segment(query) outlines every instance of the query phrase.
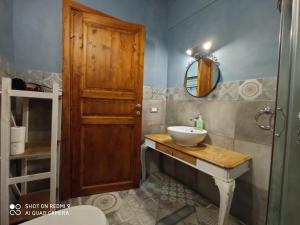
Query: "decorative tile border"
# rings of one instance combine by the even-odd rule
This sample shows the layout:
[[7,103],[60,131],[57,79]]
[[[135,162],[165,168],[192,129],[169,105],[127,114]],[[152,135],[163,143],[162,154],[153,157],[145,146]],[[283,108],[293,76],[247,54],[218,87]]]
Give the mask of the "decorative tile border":
[[4,57],[0,55],[0,78],[5,77],[18,78],[22,79],[27,82],[32,82],[50,87],[52,87],[53,81],[57,82],[62,88],[62,74],[60,73],[55,73],[43,71],[35,70],[16,70],[15,66]]
[[167,89],[165,88],[156,87],[148,86],[144,86],[143,91],[143,99],[146,100],[166,100],[167,98]]
[[13,79],[15,77],[20,78],[26,81],[27,82],[33,82],[38,84],[43,85],[50,87],[52,87],[52,85],[54,81],[58,83],[61,88],[62,86],[62,74],[60,73],[56,73],[44,71],[34,70],[27,70],[23,71],[16,71],[16,73],[12,75]]
[[[19,78],[22,79],[27,82],[33,82],[42,85],[47,85],[45,86],[51,87],[53,82],[57,82],[62,88],[62,74],[60,73],[56,73],[44,71],[36,70],[16,70],[14,66],[4,57],[0,56],[0,78],[3,77]],[[167,89],[165,88],[156,87],[148,86],[145,85],[143,89],[143,96],[144,100],[166,100],[167,96]]]
[[167,99],[176,101],[177,100],[187,100],[191,101],[196,100],[207,100],[211,101],[215,100],[236,101],[275,101],[276,95],[277,77],[273,77],[271,78],[266,78],[252,79],[240,81],[228,81],[219,83],[217,87],[209,96],[202,98],[196,98],[191,96],[187,92],[184,87],[168,88],[167,91]]
[[255,80],[247,80],[243,82],[240,83],[239,90],[240,97],[245,100],[254,100],[258,98],[258,97],[262,95],[262,82],[258,80],[254,79]]
[[9,75],[10,74],[14,72],[13,70],[12,72],[12,68],[13,68],[11,64],[8,59],[2,56],[0,56],[0,78],[4,77],[8,77]]
[[[192,100],[207,100],[244,101],[275,101],[276,95],[277,77],[273,77],[271,78],[266,78],[254,79],[239,81],[228,81],[219,83],[217,87],[209,96],[202,98],[196,98],[189,95],[184,87],[168,88],[169,89],[164,88],[148,86],[145,85],[143,91],[143,96],[144,100]],[[12,64],[4,57],[0,56],[0,78],[9,76],[13,78],[16,77],[20,78],[28,82],[33,82],[51,87],[54,81],[60,84],[60,88],[62,85],[62,74],[36,70],[16,70]]]

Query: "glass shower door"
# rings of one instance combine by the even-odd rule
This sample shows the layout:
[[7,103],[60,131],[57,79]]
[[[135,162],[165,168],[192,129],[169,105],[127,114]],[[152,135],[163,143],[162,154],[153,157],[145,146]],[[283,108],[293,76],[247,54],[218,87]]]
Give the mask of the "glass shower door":
[[299,0],[283,0],[281,10],[282,14],[281,23],[281,36],[279,68],[277,108],[272,166],[268,214],[268,225],[300,225],[300,113],[300,32],[300,17],[299,13],[300,7]]

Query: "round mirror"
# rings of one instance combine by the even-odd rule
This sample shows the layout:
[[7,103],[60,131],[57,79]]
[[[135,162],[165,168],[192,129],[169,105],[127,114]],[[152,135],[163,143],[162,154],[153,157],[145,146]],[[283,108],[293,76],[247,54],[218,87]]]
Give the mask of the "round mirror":
[[220,75],[220,70],[217,64],[212,60],[208,58],[200,58],[189,65],[186,72],[185,77],[184,85],[186,89],[189,94],[195,97],[204,97],[211,93],[216,87],[220,79],[221,73]]

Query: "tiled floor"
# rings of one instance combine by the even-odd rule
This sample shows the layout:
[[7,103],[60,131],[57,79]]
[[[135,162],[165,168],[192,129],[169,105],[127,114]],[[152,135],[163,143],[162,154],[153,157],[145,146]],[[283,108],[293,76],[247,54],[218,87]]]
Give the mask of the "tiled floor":
[[[182,184],[166,175],[161,173],[155,173],[148,178],[139,189],[130,190],[77,198],[69,200],[73,206],[84,204],[95,205],[105,212],[110,225],[155,225],[163,219],[186,205],[189,205],[194,207],[192,214],[177,223],[179,225],[217,225],[218,212],[218,208],[205,199]],[[228,225],[237,225],[241,224],[235,218],[231,217]]]

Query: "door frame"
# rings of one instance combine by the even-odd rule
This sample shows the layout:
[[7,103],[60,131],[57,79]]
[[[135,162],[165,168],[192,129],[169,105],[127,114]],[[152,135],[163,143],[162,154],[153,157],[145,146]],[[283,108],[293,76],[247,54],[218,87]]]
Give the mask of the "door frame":
[[[106,14],[82,4],[76,2],[72,0],[63,0],[63,24],[62,28],[63,36],[63,50],[62,54],[63,68],[63,74],[62,79],[63,85],[63,96],[62,119],[62,143],[60,163],[60,178],[59,194],[60,200],[66,200],[70,198],[72,194],[71,184],[72,182],[72,163],[71,140],[71,76],[72,64],[70,54],[71,50],[71,46],[72,34],[70,37],[71,27],[71,13],[73,9],[78,11],[100,15],[117,20],[128,23],[127,21],[123,21],[119,19]],[[143,32],[144,35],[144,26],[140,25]]]

